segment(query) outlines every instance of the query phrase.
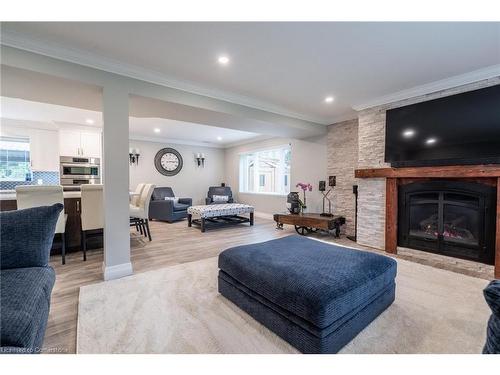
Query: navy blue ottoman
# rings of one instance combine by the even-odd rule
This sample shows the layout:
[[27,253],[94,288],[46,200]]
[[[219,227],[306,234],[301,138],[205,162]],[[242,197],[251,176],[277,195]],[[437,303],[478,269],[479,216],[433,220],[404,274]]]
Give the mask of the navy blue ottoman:
[[349,342],[392,303],[395,297],[395,279],[397,268],[396,262],[388,257],[320,242],[296,235],[284,238],[227,249],[220,254],[218,262],[219,266],[218,289],[220,293],[265,326],[304,353],[336,353]]

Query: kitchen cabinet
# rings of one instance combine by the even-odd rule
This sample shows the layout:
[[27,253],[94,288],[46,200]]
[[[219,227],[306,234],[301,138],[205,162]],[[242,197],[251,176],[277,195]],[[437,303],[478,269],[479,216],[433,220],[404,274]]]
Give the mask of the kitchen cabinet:
[[94,132],[75,130],[71,130],[61,129],[59,132],[59,136],[60,156],[80,156],[101,158],[101,136],[100,132]]
[[[65,231],[66,247],[67,252],[81,251],[81,198],[64,198],[64,210],[67,215],[67,219]],[[0,212],[9,211],[17,209],[17,203],[15,199],[0,200]],[[103,236],[93,236],[95,237],[90,237],[87,243],[87,249],[95,249],[103,247]],[[51,255],[60,254],[61,252],[60,244],[58,236],[57,236],[52,248]]]
[[83,151],[83,156],[93,157],[100,158],[101,156],[101,134],[97,133],[81,132],[81,147]]
[[59,161],[58,136],[56,131],[37,129],[33,129],[30,135],[31,166],[33,171],[59,171]]
[[6,124],[2,124],[1,134],[6,136],[19,137],[25,137],[29,139],[30,147],[30,153],[31,169],[34,171],[59,171],[59,161],[58,132],[55,130],[44,129],[26,126],[25,125],[19,126]]
[[80,148],[81,144],[80,139],[80,131],[66,130],[61,129],[59,132],[59,152],[61,156],[80,156]]

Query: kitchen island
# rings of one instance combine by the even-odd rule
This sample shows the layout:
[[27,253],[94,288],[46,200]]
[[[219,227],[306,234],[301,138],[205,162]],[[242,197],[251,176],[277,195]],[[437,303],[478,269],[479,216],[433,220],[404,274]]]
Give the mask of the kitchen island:
[[[65,212],[68,216],[67,219],[65,235],[66,241],[66,252],[72,252],[81,250],[81,221],[80,217],[81,209],[81,191],[63,191],[64,203],[64,208]],[[5,191],[0,193],[0,211],[9,211],[17,209],[16,195],[15,191]],[[98,248],[102,247],[102,237],[95,237],[89,239],[87,246],[88,249]],[[56,254],[60,253],[60,245],[56,239],[52,249],[51,254]]]

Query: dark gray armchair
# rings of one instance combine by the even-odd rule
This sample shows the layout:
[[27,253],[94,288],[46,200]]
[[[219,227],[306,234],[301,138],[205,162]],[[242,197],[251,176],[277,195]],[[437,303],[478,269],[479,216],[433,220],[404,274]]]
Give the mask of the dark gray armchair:
[[179,198],[178,202],[174,202],[173,200],[165,200],[165,197],[175,197],[173,190],[169,187],[156,187],[153,192],[149,208],[149,219],[171,222],[183,219],[187,217],[187,210],[192,204],[192,198]]
[[216,186],[214,187],[209,187],[209,189],[206,200],[206,205],[221,203],[225,203],[227,202],[215,202],[213,201],[213,197],[214,195],[227,196],[229,197],[228,203],[234,203],[232,192],[230,187],[224,186]]

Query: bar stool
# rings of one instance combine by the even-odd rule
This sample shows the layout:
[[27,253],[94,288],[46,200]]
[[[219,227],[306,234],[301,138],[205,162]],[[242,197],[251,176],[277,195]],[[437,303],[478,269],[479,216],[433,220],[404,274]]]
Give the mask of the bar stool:
[[[131,208],[139,206],[138,205],[138,201],[139,203],[140,196],[146,184],[144,183],[139,183],[136,188],[134,197],[132,196],[129,207]],[[135,225],[136,231],[140,231],[141,235],[143,234],[143,230],[141,226],[136,222],[134,221],[133,225]],[[131,223],[132,225],[132,220]]]
[[[17,209],[23,209],[44,206],[49,206],[58,203],[64,204],[63,190],[62,186],[58,185],[51,186],[45,185],[39,185],[27,186],[24,185],[20,186],[16,186],[16,191]],[[62,211],[59,217],[56,225],[55,234],[60,234],[61,242],[62,264],[65,265],[65,254],[66,250],[65,235],[65,230],[67,218],[68,215]]]
[[100,236],[104,227],[103,189],[103,185],[99,184],[85,184],[81,186],[81,246],[83,253],[83,260],[86,261],[87,241],[87,236]]
[[144,235],[148,237],[150,242],[152,240],[149,225],[149,207],[152,195],[156,185],[152,184],[146,184],[143,189],[138,202],[138,206],[134,206],[130,205],[130,210],[131,225],[135,225],[139,227],[144,230]]
[[138,201],[139,203],[140,196],[146,184],[144,183],[139,183],[136,188],[135,193],[136,195],[132,196],[130,204],[133,206],[138,206]]

